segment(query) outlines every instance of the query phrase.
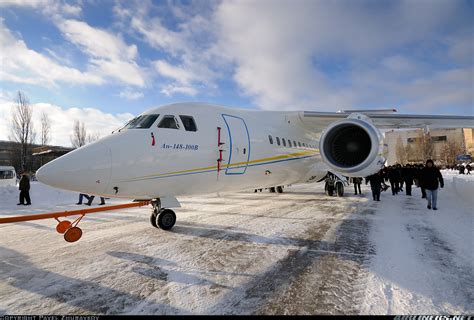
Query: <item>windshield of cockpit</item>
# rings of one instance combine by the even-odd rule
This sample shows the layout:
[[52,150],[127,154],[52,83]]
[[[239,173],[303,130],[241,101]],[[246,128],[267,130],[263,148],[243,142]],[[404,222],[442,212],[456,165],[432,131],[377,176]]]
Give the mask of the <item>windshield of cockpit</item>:
[[132,129],[145,129],[150,128],[159,116],[159,114],[144,114],[146,115],[141,115],[131,120],[124,126],[119,130]]

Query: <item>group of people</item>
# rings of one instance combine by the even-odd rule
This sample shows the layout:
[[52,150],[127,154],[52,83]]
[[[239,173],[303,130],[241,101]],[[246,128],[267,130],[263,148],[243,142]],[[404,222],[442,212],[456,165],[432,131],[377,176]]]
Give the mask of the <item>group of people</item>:
[[[392,166],[385,167],[375,174],[366,177],[366,184],[370,183],[373,199],[375,201],[380,201],[380,195],[381,191],[385,191],[389,187],[385,184],[386,180],[390,183],[390,187],[394,196],[403,191],[404,186],[407,197],[412,195],[412,186],[415,185],[421,188],[422,198],[426,198],[428,203],[426,208],[437,210],[437,195],[438,189],[444,187],[444,181],[441,172],[434,164],[433,160],[429,159],[424,165],[412,165],[408,164],[403,167],[399,164]],[[360,185],[362,182],[362,178],[353,178],[355,193],[357,195],[357,188],[360,194]]]
[[459,172],[459,174],[465,174],[470,175],[471,173],[472,168],[471,164],[468,164],[464,166],[463,164],[458,164],[460,165],[447,166],[446,169],[451,170],[455,170]]
[[[19,182],[19,192],[20,190],[19,199],[19,203],[16,204],[18,205],[31,205],[31,200],[29,192],[30,190],[30,180],[27,171],[23,171],[21,174],[21,178]],[[85,204],[90,206],[95,197],[94,195],[88,195],[81,193],[79,196],[79,201],[75,204],[80,205],[83,203],[83,198],[86,198],[88,202],[86,203]],[[104,197],[100,197],[101,201],[99,205],[105,205],[105,199]]]

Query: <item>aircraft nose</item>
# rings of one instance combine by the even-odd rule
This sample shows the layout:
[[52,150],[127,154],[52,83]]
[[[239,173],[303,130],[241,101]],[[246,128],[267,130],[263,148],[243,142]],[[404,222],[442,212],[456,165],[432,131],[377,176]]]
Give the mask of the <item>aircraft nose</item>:
[[64,155],[42,166],[36,173],[37,180],[53,187],[90,194],[100,195],[105,193],[110,180],[111,170],[111,162],[112,158],[110,148],[103,144],[99,143],[95,143],[82,147]]

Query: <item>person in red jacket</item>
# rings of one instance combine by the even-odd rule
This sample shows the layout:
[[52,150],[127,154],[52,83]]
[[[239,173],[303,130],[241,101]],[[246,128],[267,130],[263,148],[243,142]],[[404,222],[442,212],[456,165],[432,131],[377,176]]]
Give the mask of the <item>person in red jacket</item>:
[[437,210],[437,197],[438,187],[444,188],[444,182],[443,178],[439,169],[434,166],[434,161],[430,159],[426,161],[426,165],[422,170],[420,175],[421,185],[426,191],[428,203],[427,208],[430,209]]

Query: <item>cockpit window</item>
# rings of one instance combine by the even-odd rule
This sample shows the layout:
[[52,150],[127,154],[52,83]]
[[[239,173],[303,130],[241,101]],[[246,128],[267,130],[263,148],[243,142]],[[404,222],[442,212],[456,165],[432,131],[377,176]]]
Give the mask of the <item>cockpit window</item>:
[[126,124],[121,130],[124,129],[145,129],[150,128],[159,116],[159,114],[148,114],[144,115],[141,115],[133,119]]
[[193,131],[193,132],[197,131],[196,123],[195,122],[193,117],[191,116],[181,115],[179,116],[184,126],[186,131]]
[[175,129],[179,129],[179,125],[176,119],[173,115],[165,115],[158,125],[158,128],[166,128]]

